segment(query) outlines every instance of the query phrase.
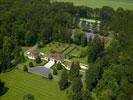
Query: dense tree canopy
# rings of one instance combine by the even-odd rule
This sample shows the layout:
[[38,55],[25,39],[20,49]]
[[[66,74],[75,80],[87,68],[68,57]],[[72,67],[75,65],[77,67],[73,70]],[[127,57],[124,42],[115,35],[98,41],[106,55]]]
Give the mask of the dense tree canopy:
[[[100,100],[132,100],[133,98],[133,43],[133,27],[132,29],[133,23],[133,11],[130,11],[119,8],[115,10],[110,7],[95,8],[95,9],[87,7],[81,6],[75,6],[71,3],[62,3],[54,2],[52,3],[48,0],[0,0],[0,71],[5,71],[15,65],[23,61],[24,61],[24,55],[21,46],[32,46],[38,43],[44,44],[53,41],[51,40],[70,43],[71,39],[73,32],[72,33],[73,28],[78,28],[79,18],[83,17],[88,18],[97,19],[101,21],[101,32],[112,32],[113,38],[110,46],[107,48],[103,47],[105,45],[103,40],[97,36],[89,42],[88,51],[88,61],[90,68],[86,73],[86,79],[85,83],[87,87],[84,94],[80,93],[83,87],[81,81],[79,77],[79,63],[73,63],[70,70],[69,75],[69,79],[73,80],[72,87],[73,95],[72,93],[73,99],[71,100],[81,100],[83,94],[84,96],[91,99],[90,92],[95,93],[97,98]],[[76,34],[73,42],[79,45],[86,46],[87,44],[87,39],[82,31],[76,30]],[[67,81],[67,77],[62,76],[63,80],[61,88],[64,87]],[[50,73],[48,78],[52,79],[52,75]],[[30,67],[33,67],[33,64],[30,64]],[[26,66],[24,70],[27,70]],[[83,100],[86,100],[84,97]]]

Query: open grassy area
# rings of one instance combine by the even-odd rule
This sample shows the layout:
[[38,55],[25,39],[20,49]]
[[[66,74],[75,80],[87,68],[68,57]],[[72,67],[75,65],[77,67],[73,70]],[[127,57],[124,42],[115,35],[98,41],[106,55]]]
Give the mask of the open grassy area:
[[69,44],[56,42],[52,42],[48,44],[47,44],[43,47],[42,48],[38,48],[38,51],[41,52],[42,52],[47,55],[48,54],[52,51],[62,52],[67,48],[69,47]]
[[2,79],[6,84],[6,85],[9,89],[6,94],[5,94],[2,96],[0,96],[0,100],[22,100],[22,99],[24,95],[29,93],[33,95],[34,95],[35,99],[36,100],[67,100],[67,95],[65,91],[60,91],[58,86],[58,82],[54,80],[48,80],[40,76],[39,76],[32,74],[16,69],[9,72],[0,74],[1,81]]
[[[64,69],[64,66],[63,69],[59,70],[57,70],[57,75],[56,76],[60,77]],[[53,69],[57,69],[57,66],[56,68],[57,64],[56,64],[51,68]]]
[[133,10],[133,2],[130,2],[126,0],[124,1],[120,0],[122,1],[118,0],[120,1],[114,0],[52,0],[52,1],[67,2],[72,2],[76,5],[82,5],[94,8],[101,8],[103,6],[108,6],[112,7],[116,9],[116,8],[121,7],[125,9]]
[[66,57],[72,61],[79,61],[81,63],[87,64],[87,56],[86,55],[83,57],[79,57],[83,54],[81,53],[86,53],[87,51],[87,47],[77,46],[76,47],[76,48]]
[[25,64],[28,68],[30,62],[32,62],[35,67],[40,66],[42,66],[46,64],[48,62],[44,60],[43,59],[41,63],[36,63],[35,60],[33,60],[26,58],[25,62],[18,65],[19,68],[22,69],[23,69],[23,68]]

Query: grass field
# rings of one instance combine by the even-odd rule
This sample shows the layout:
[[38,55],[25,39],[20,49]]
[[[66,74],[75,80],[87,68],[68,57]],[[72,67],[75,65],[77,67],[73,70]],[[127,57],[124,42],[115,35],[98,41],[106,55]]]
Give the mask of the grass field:
[[58,82],[54,80],[48,80],[44,78],[43,77],[28,73],[22,71],[17,69],[16,69],[9,72],[0,74],[1,81],[2,79],[6,84],[6,85],[9,89],[6,94],[5,94],[2,96],[0,96],[0,100],[22,100],[22,99],[24,95],[29,93],[33,95],[34,95],[35,99],[36,100],[67,100],[67,95],[65,91],[60,91],[58,86]]
[[116,8],[121,7],[125,9],[133,10],[133,2],[131,1],[130,1],[126,0],[128,1],[124,0],[126,1],[120,0],[122,1],[118,0],[120,1],[108,0],[52,0],[52,1],[67,2],[72,2],[76,5],[82,5],[94,8],[98,7],[96,8],[101,8],[103,6],[108,6],[112,7],[116,9]]

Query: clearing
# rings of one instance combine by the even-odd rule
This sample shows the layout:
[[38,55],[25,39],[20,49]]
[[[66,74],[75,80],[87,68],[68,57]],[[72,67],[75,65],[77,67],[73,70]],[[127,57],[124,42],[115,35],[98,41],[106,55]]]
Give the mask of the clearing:
[[121,7],[125,9],[132,10],[133,10],[133,2],[128,0],[127,2],[126,0],[124,1],[120,0],[122,1],[118,0],[120,1],[114,0],[53,0],[51,1],[65,2],[72,2],[76,5],[82,5],[94,8],[101,8],[103,6],[109,6],[115,9],[119,7]]
[[12,71],[0,74],[0,76],[1,80],[5,82],[7,87],[10,89],[2,96],[0,96],[0,100],[22,100],[22,99],[24,95],[29,93],[33,95],[34,95],[35,99],[36,100],[55,100],[55,98],[58,98],[58,100],[67,100],[67,96],[65,91],[60,91],[58,86],[58,82],[54,80],[49,80],[37,75],[32,74],[16,69],[12,70]]

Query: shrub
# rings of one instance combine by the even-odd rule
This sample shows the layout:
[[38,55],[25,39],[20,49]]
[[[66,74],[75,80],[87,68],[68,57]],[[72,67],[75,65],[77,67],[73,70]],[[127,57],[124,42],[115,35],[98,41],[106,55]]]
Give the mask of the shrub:
[[53,79],[53,77],[51,73],[48,74],[48,79],[51,80]]
[[59,74],[58,73],[56,69],[53,69],[53,74],[55,75]]
[[29,67],[34,67],[33,63],[31,62],[29,62]]
[[34,96],[30,94],[26,94],[25,96],[24,94],[23,100],[35,100]]
[[28,69],[26,65],[25,65],[24,64],[23,71],[26,71],[27,73]]
[[61,64],[62,63],[58,63],[56,66],[57,70],[62,70],[63,68]]
[[42,62],[40,56],[38,56],[35,61],[37,62],[35,63],[41,63]]

